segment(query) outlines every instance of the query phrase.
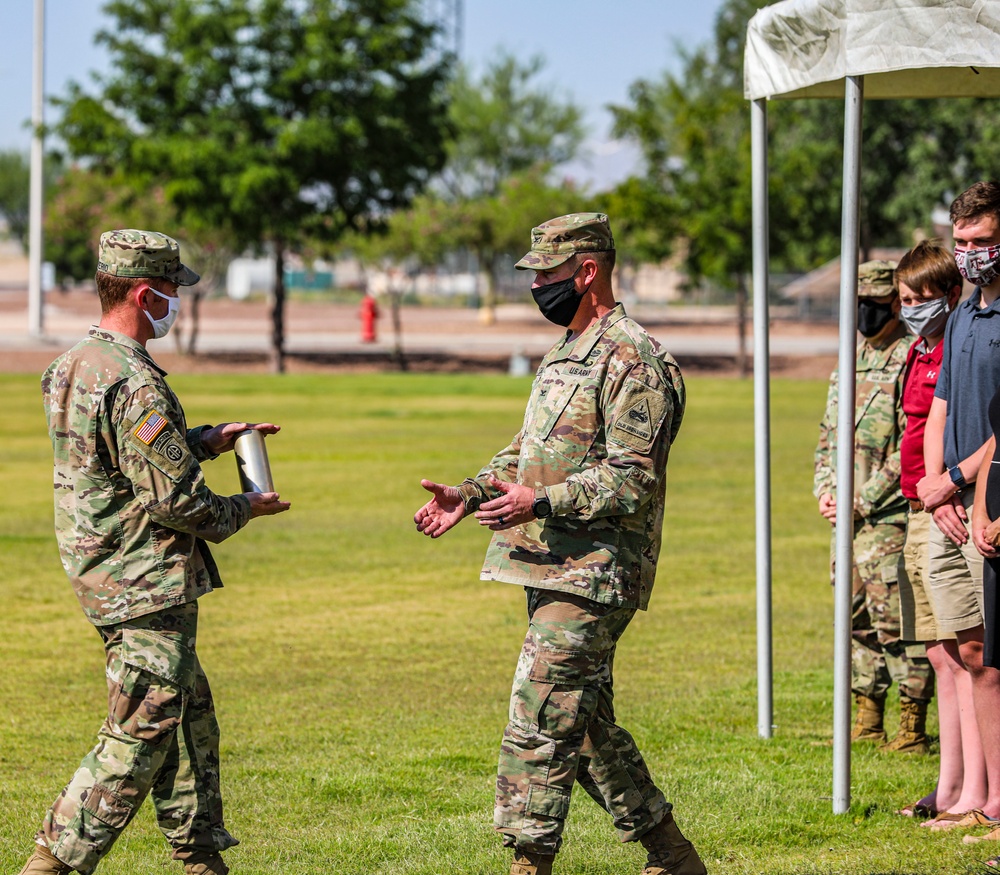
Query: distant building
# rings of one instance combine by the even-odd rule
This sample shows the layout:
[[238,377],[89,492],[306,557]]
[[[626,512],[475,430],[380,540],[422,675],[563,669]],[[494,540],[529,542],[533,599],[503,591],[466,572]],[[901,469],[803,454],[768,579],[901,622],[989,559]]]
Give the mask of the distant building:
[[[839,257],[808,273],[800,276],[778,289],[779,296],[796,304],[799,317],[820,319],[837,318],[839,313],[841,262]],[[878,248],[870,251],[869,260],[884,260],[897,261],[908,250],[904,248]]]

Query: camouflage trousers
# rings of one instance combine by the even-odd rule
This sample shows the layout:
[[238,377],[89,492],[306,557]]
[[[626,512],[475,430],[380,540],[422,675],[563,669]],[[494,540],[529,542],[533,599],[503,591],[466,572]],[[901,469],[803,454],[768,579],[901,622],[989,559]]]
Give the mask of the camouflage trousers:
[[615,723],[612,668],[616,644],[635,613],[634,609],[605,606],[574,595],[527,588],[529,627],[515,672],[508,723],[504,733],[499,759],[494,822],[506,845],[530,853],[555,853],[560,847],[574,782],[579,782],[589,795],[611,815],[622,841],[634,841],[662,820],[672,808],[655,785],[631,735]]
[[934,675],[922,643],[901,640],[901,618],[898,578],[898,566],[905,539],[905,528],[900,525],[885,524],[879,525],[856,522],[853,545],[854,555],[852,609],[852,689],[854,693],[875,699],[883,699],[894,680],[901,696],[928,702],[934,693]]
[[159,828],[174,849],[175,858],[181,859],[194,850],[222,850],[238,843],[224,828],[219,776],[219,733],[211,691],[196,654],[197,602],[192,602],[119,624],[97,628],[105,643],[109,714],[98,732],[98,742],[49,810],[36,840],[48,847],[57,858],[83,874],[92,872],[147,797],[151,793]]

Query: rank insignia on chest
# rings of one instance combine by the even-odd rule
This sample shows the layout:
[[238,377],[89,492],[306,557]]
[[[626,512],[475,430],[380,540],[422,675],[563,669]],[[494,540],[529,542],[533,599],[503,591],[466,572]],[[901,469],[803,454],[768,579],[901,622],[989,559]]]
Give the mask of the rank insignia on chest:
[[138,424],[135,428],[133,432],[134,437],[139,441],[148,446],[156,439],[168,424],[167,420],[154,411],[150,411]]

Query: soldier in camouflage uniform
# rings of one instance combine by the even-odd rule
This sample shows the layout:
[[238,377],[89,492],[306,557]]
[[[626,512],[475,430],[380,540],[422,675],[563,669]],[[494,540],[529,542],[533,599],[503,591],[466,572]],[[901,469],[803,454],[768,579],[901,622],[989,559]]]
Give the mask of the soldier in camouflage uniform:
[[278,513],[290,507],[274,493],[219,496],[207,488],[200,463],[232,448],[237,434],[249,427],[270,435],[277,425],[234,423],[188,429],[181,405],[146,349],[147,340],[165,335],[177,313],[178,285],[194,285],[200,277],[181,263],[177,241],[157,232],[123,230],[103,233],[96,279],[103,318],[84,340],[51,364],[42,380],[43,400],[54,452],[55,527],[62,563],[87,618],[96,626],[105,647],[109,705],[96,745],[49,810],[22,875],[92,872],[150,792],[159,826],[188,875],[223,875],[228,871],[219,852],[238,843],[225,829],[219,779],[219,736],[212,695],[196,651],[198,598],[223,584],[205,541],[220,542],[242,528],[253,517]]
[[419,531],[437,538],[469,514],[494,532],[481,577],[521,585],[526,589],[529,626],[514,677],[508,724],[500,747],[494,825],[515,855],[510,875],[548,875],[559,847],[575,781],[611,815],[622,841],[640,841],[649,852],[645,875],[701,875],[706,871],[695,850],[676,827],[669,804],[654,783],[632,737],[616,723],[613,702],[613,662],[617,643],[636,611],[648,607],[661,540],[667,458],[684,413],[685,389],[676,361],[614,301],[611,280],[615,246],[606,215],[584,212],[552,219],[532,231],[531,251],[515,266],[536,271],[532,293],[544,316],[569,330],[545,356],[536,374],[521,431],[475,476],[456,487],[421,481],[434,496],[414,517]]
[[[855,419],[855,494],[851,508],[854,524],[854,548],[852,632],[852,687],[859,708],[851,739],[881,742],[885,749],[929,750],[921,723],[919,740],[903,732],[887,743],[883,719],[886,693],[893,679],[897,682],[904,709],[925,711],[933,693],[933,674],[923,645],[901,641],[898,581],[898,563],[903,548],[908,505],[900,490],[900,444],[905,424],[901,401],[909,337],[899,317],[899,301],[893,278],[894,262],[872,261],[859,266],[858,325],[862,338],[857,347]],[[836,466],[839,378],[836,370],[831,377],[827,405],[815,458],[814,495],[818,498],[820,513],[833,524],[837,523]]]

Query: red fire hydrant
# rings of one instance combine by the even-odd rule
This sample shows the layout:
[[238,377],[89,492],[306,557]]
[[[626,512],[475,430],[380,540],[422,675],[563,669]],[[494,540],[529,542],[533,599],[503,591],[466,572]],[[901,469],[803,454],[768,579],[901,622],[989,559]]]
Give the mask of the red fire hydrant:
[[361,331],[361,341],[365,343],[371,343],[376,341],[376,321],[379,315],[378,307],[374,298],[369,294],[365,294],[360,305]]

